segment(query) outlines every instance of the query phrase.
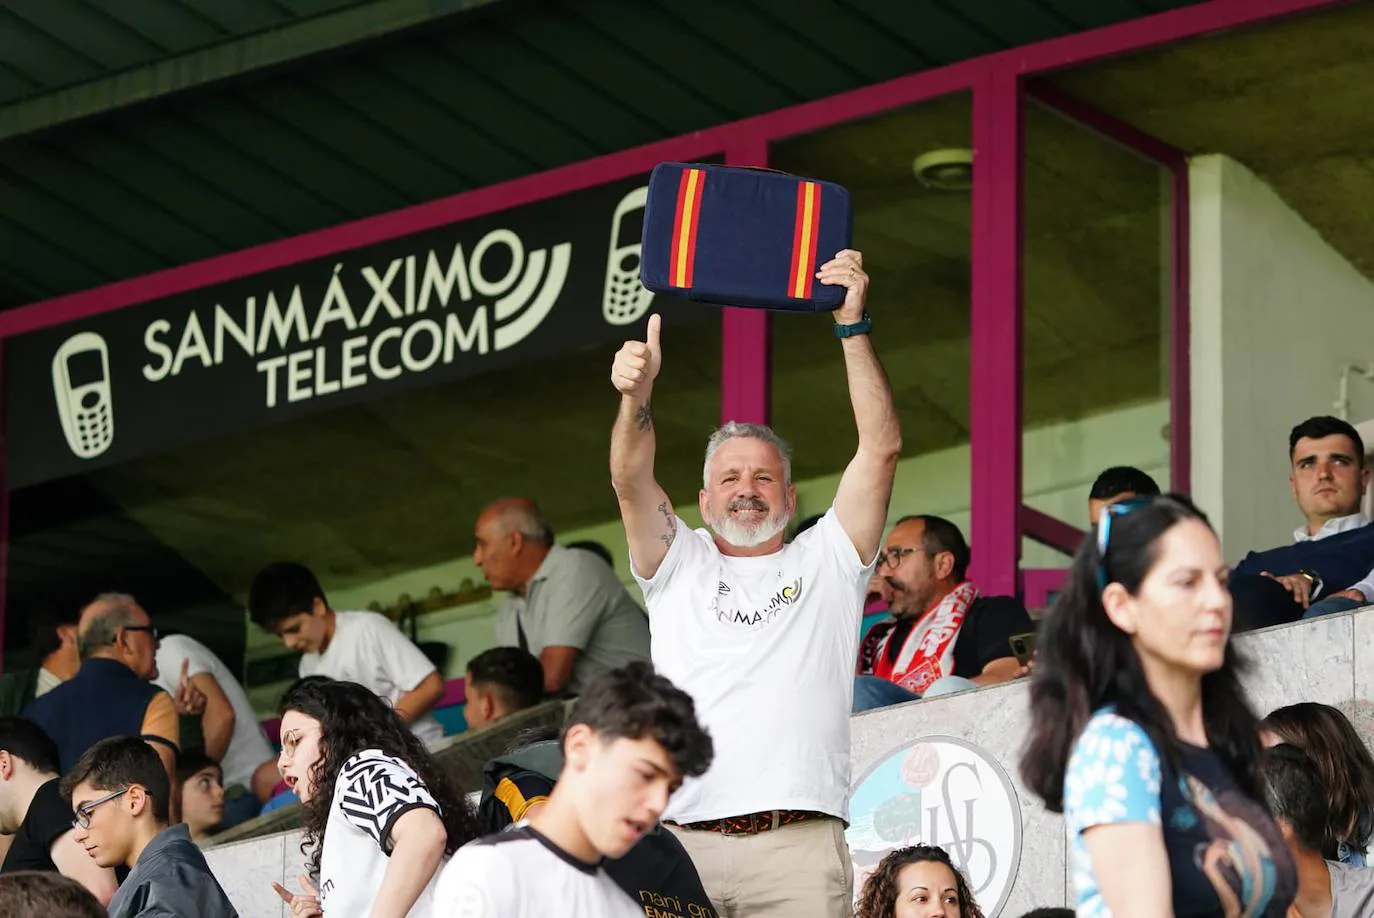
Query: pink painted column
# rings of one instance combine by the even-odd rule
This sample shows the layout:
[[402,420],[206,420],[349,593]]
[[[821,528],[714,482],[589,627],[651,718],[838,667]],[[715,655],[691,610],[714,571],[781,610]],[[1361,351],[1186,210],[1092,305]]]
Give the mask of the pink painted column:
[[[721,424],[731,421],[768,424],[770,415],[771,353],[770,315],[766,310],[727,307],[723,309],[722,330]],[[731,165],[752,166],[768,166],[768,142],[761,137],[738,139],[727,151],[726,162]]]
[[7,588],[8,573],[10,501],[5,472],[5,459],[7,455],[8,443],[5,434],[4,401],[4,341],[0,338],[0,675],[4,670],[4,651],[7,616]]
[[1021,171],[1023,155],[1021,97],[1018,75],[1010,65],[999,63],[986,69],[974,86],[972,132],[974,155],[974,178],[972,194],[971,377],[970,393],[971,485],[970,541],[973,573],[984,594],[1017,594],[1020,550],[1022,373]]
[[1189,165],[1186,157],[1172,163],[1171,236],[1171,255],[1170,422],[1170,491],[1191,495],[1191,389],[1190,364],[1190,202]]

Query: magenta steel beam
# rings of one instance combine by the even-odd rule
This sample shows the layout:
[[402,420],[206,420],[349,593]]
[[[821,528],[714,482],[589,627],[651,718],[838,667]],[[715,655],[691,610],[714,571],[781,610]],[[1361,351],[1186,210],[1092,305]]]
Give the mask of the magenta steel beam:
[[970,536],[974,571],[981,590],[991,595],[1016,595],[1020,552],[1022,347],[1022,207],[1021,180],[1023,156],[1022,95],[1017,71],[1007,66],[991,66],[985,71],[973,92],[972,138],[974,154],[974,176],[972,196],[970,447],[971,483]]
[[750,150],[775,138],[805,133],[969,88],[987,59],[974,59],[746,119],[382,214],[63,296],[0,313],[0,338],[80,319],[122,307],[169,296],[473,218],[648,172],[659,162],[701,159],[741,147]]
[[924,71],[837,95],[419,205],[41,302],[0,314],[0,338],[243,277],[616,180],[650,170],[658,161],[696,159],[723,152],[741,141],[770,141],[873,115],[971,87],[989,67],[1009,67],[1024,75],[1046,72],[1274,18],[1342,5],[1353,0],[1217,0]]
[[[771,351],[771,316],[767,310],[726,307],[722,316],[721,424],[731,421],[764,424],[770,423]],[[754,138],[740,141],[727,150],[727,164],[743,166],[768,166],[768,141]]]
[[1076,552],[1084,536],[1085,532],[1064,521],[1023,504],[1021,508],[1021,521],[1024,535],[1042,544],[1071,555]]
[[10,534],[10,494],[6,483],[5,464],[8,446],[5,435],[4,396],[5,386],[4,341],[0,338],[0,674],[4,673],[4,650],[6,625],[8,569]]
[[1038,102],[1122,148],[1170,171],[1169,253],[1168,282],[1170,325],[1169,351],[1170,361],[1170,490],[1188,495],[1191,489],[1190,309],[1189,262],[1190,258],[1188,153],[1043,81],[1027,85],[1027,93]]
[[1170,491],[1191,495],[1191,408],[1190,339],[1191,317],[1190,282],[1190,193],[1188,164],[1186,160],[1174,168],[1172,178],[1171,227],[1170,386]]
[[1037,80],[1026,83],[1026,93],[1039,103],[1059,113],[1105,139],[1152,162],[1171,168],[1186,163],[1187,154],[1184,150],[1167,143],[1049,83]]

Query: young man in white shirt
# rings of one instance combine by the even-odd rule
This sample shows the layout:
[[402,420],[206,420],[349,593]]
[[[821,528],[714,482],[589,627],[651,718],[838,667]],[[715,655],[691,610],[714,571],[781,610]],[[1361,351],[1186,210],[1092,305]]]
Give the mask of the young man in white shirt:
[[683,785],[665,819],[688,849],[720,915],[830,917],[852,914],[852,868],[844,837],[850,770],[850,711],[862,605],[882,538],[901,440],[891,390],[868,335],[871,324],[864,307],[868,282],[859,252],[845,250],[820,268],[818,280],[846,287],[845,303],[834,313],[858,434],[858,450],[840,479],[833,505],[818,523],[784,545],[785,528],[797,505],[787,446],[763,425],[727,424],[709,440],[698,506],[713,531],[690,530],[654,477],[655,434],[650,401],[661,362],[659,316],[650,317],[646,342],[627,341],[615,358],[611,380],[622,397],[611,443],[611,472],[629,542],[633,572],[644,591],[650,622],[653,661],[658,671],[692,695],[718,754],[703,779]]
[[317,675],[360,684],[389,701],[419,739],[431,746],[444,737],[443,728],[430,712],[444,692],[443,680],[431,660],[384,616],[370,611],[334,611],[314,574],[305,566],[292,562],[277,562],[259,571],[252,584],[249,601],[250,618],[261,627],[279,636],[288,648],[303,654],[298,670],[301,678]]
[[712,741],[698,723],[692,699],[645,663],[633,663],[595,678],[575,702],[562,738],[564,765],[548,800],[527,819],[505,831],[462,847],[441,871],[435,891],[435,913],[460,918],[643,918],[650,908],[660,907],[649,890],[639,902],[605,873],[601,861],[623,857],[658,821],[671,795],[685,777],[704,774],[713,756]]

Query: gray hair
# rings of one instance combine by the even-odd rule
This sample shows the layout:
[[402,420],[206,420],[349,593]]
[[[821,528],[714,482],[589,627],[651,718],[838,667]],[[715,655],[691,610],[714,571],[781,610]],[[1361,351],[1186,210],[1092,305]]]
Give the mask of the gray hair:
[[498,509],[498,519],[505,532],[517,532],[523,535],[526,540],[552,545],[555,540],[555,532],[549,520],[542,510],[532,501],[520,499],[503,503]]
[[139,608],[137,601],[131,595],[119,593],[104,593],[97,596],[90,605],[97,607],[91,614],[90,619],[78,633],[78,652],[81,660],[89,659],[95,652],[114,645],[121,629],[136,624]]
[[708,439],[703,467],[703,487],[709,486],[709,466],[714,455],[723,444],[732,439],[746,437],[759,440],[774,448],[780,458],[783,469],[783,485],[790,485],[792,481],[791,470],[791,450],[788,444],[769,427],[765,425],[731,421],[716,430]]

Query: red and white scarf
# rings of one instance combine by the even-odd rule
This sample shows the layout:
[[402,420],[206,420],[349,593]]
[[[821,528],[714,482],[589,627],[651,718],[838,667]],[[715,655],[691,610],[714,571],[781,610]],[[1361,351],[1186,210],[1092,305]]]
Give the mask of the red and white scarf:
[[969,608],[980,594],[972,582],[965,581],[949,592],[912,626],[895,658],[888,654],[889,643],[895,631],[896,620],[874,627],[865,638],[861,654],[860,668],[862,673],[878,676],[920,695],[939,678],[954,673],[954,648],[958,634]]

